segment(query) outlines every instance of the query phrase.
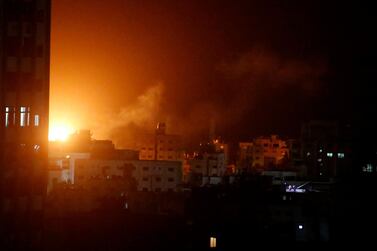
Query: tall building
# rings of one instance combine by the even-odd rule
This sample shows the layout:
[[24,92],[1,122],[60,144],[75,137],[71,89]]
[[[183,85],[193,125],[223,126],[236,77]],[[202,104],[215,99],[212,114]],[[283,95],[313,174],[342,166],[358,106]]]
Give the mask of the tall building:
[[302,158],[307,166],[309,176],[314,179],[319,179],[338,178],[336,177],[351,175],[352,167],[352,143],[351,133],[352,129],[350,125],[332,121],[310,121],[303,124],[301,130],[301,152]]
[[181,161],[183,158],[183,152],[181,148],[182,142],[180,135],[166,134],[166,127],[165,123],[158,123],[155,134],[147,134],[140,136],[137,143],[137,147],[139,151],[139,160],[158,160],[177,161]]
[[255,139],[251,142],[243,142],[239,144],[240,149],[239,152],[239,162],[240,168],[245,171],[249,171],[252,169],[259,171],[262,171],[268,169],[275,169],[281,166],[289,157],[289,150],[286,141],[282,140],[276,135],[272,135],[269,137],[259,137]]
[[0,133],[0,249],[39,250],[42,242],[43,218],[43,208],[46,189],[48,130],[49,98],[50,33],[50,0],[0,0],[0,102],[1,106]]

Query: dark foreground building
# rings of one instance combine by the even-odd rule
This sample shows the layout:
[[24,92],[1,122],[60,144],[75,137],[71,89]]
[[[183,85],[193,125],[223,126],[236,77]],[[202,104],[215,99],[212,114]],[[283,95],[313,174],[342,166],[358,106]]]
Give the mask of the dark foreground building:
[[40,250],[43,237],[43,212],[46,188],[48,129],[49,99],[50,31],[50,0],[0,0],[0,101],[1,107],[0,130],[0,250]]

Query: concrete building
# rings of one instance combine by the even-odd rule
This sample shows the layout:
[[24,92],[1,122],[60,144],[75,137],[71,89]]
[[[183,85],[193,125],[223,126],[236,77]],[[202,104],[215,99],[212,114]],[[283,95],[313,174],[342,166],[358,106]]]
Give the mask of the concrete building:
[[64,183],[68,184],[71,183],[71,174],[69,165],[71,161],[67,158],[56,158],[54,159],[49,159],[48,175],[47,190],[47,195],[51,192],[56,185],[60,183]]
[[273,135],[269,137],[259,137],[255,139],[251,142],[243,142],[239,143],[239,159],[238,164],[241,170],[248,171],[254,170],[258,171],[262,171],[268,169],[275,169],[282,165],[289,157],[289,150],[286,141],[282,140],[277,135]]
[[270,168],[270,167],[274,168],[281,164],[285,158],[289,158],[289,154],[286,142],[283,140],[279,139],[277,135],[273,135],[270,137],[259,137],[254,140],[253,155],[254,156],[253,161],[253,167],[258,167],[258,166],[266,168]]
[[15,0],[0,0],[0,99],[1,107],[0,132],[0,236],[1,243],[5,249],[38,249],[41,239],[43,207],[46,190],[48,129],[49,97],[50,36],[50,0],[31,0],[27,1]]
[[225,156],[225,153],[220,152],[214,153],[208,153],[198,154],[188,161],[191,171],[190,173],[192,185],[212,185],[221,183],[223,176],[226,174],[227,168]]
[[166,127],[165,123],[158,123],[156,130],[154,134],[147,134],[140,136],[136,143],[137,145],[137,150],[139,150],[139,160],[155,160],[178,161],[182,161],[183,158],[182,143],[181,137],[178,135],[166,134]]
[[[111,140],[94,140],[90,138],[90,132],[84,129],[84,136],[77,133],[66,142],[49,142],[49,157],[48,180],[48,185],[47,189],[48,193],[53,189],[56,184],[60,183],[75,184],[77,175],[75,173],[77,160],[83,159],[106,160],[138,160],[138,152],[136,151],[125,149],[116,149]],[[73,142],[69,140],[73,138]]]
[[311,121],[302,125],[301,136],[301,155],[304,162],[308,169],[308,175],[312,178],[318,178],[322,179],[333,178],[346,175],[350,175],[352,167],[352,160],[351,156],[352,152],[351,137],[351,128],[347,125],[340,125],[339,123],[332,121]]
[[84,187],[88,187],[99,180],[105,180],[109,183],[123,179],[128,179],[132,178],[136,181],[137,191],[143,191],[147,192],[151,191],[156,192],[177,192],[181,190],[182,178],[182,163],[178,161],[161,161],[139,160],[130,161],[128,160],[118,160],[82,159],[77,161],[76,166],[76,180],[75,185]]
[[251,142],[240,142],[239,145],[238,159],[238,163],[237,164],[241,172],[244,172],[251,169],[253,161],[253,143]]

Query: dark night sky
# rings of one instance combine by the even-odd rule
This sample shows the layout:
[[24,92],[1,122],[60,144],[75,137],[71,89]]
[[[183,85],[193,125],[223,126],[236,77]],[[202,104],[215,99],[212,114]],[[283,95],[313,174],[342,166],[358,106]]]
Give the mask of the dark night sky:
[[[193,135],[206,135],[210,117],[216,118],[218,133],[229,139],[248,139],[256,135],[274,133],[295,136],[302,120],[326,118],[362,121],[366,116],[360,113],[367,106],[370,114],[375,112],[374,103],[376,95],[369,86],[375,76],[375,51],[372,36],[372,8],[340,1],[256,1],[132,1],[110,0],[105,1],[83,0],[61,0],[53,2],[52,38],[51,113],[52,124],[62,118],[69,120],[74,127],[86,127],[92,129],[95,137],[110,137],[120,144],[120,134],[142,131],[146,127],[150,129],[157,120],[166,120],[171,131]],[[65,106],[67,100],[75,105],[75,109]]]

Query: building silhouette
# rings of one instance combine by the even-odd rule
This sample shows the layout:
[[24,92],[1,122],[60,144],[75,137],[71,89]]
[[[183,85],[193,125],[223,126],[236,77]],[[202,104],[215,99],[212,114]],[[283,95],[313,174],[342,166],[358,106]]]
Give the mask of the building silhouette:
[[43,235],[43,212],[46,189],[47,154],[48,136],[49,90],[50,40],[50,0],[0,0],[0,99],[1,107],[0,130],[0,245],[0,249],[41,250]]

